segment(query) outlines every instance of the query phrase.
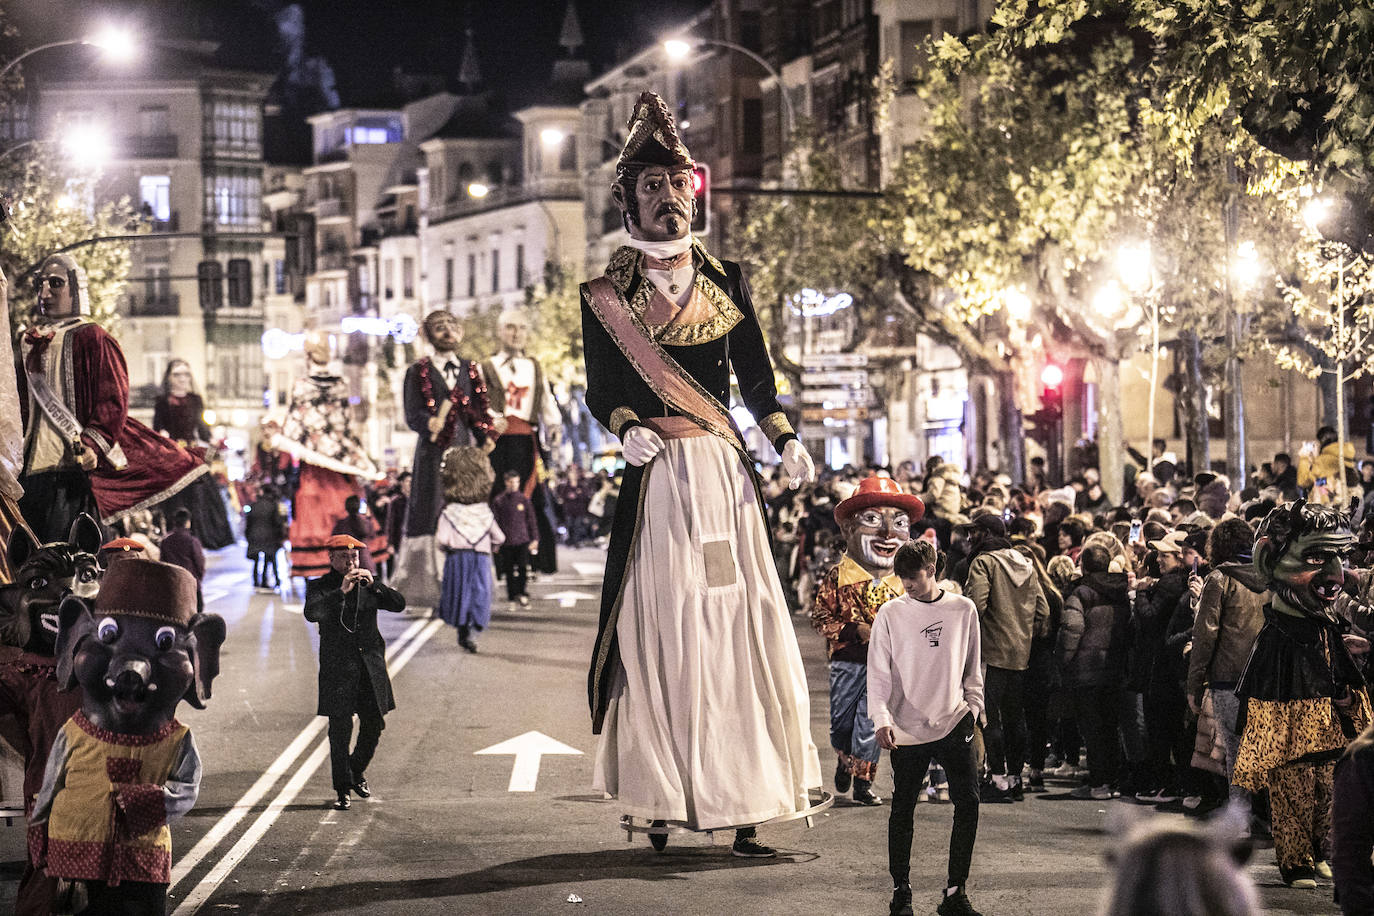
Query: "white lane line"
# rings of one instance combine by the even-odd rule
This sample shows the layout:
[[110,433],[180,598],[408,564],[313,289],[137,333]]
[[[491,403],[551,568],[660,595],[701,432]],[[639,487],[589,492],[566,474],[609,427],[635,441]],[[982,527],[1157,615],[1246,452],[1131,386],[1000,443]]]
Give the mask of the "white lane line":
[[[215,849],[270,791],[280,778],[290,771],[291,767],[308,745],[327,725],[327,720],[317,716],[307,725],[239,800],[185,856],[181,857],[171,872],[170,890],[186,877],[199,863]],[[421,629],[431,622],[427,617],[415,620],[388,648],[388,655],[403,650]]]
[[[187,895],[174,911],[173,916],[191,916],[195,914],[275,822],[285,808],[292,803],[329,755],[328,739],[324,738],[318,745],[276,797],[228,852]],[[392,659],[388,665],[388,674],[394,678],[404,666],[433,635],[444,626],[442,619],[417,619],[393,646]],[[413,632],[415,636],[402,648],[398,648]],[[323,719],[317,721],[323,728]]]

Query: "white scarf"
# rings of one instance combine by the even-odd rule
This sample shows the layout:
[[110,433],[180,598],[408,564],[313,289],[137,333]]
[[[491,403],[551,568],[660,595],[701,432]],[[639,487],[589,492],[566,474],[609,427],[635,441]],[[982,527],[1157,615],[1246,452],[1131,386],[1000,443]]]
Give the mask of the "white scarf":
[[668,260],[690,249],[693,242],[693,238],[690,233],[682,238],[665,241],[650,241],[631,238],[627,244],[632,247],[660,260]]
[[[645,275],[659,292],[670,301],[679,306],[684,305],[691,296],[695,271],[693,265],[689,263],[675,271],[667,271],[655,269],[645,269]],[[693,240],[690,234],[682,238],[663,242],[646,241],[631,238],[629,245],[651,257],[666,261],[689,250]]]

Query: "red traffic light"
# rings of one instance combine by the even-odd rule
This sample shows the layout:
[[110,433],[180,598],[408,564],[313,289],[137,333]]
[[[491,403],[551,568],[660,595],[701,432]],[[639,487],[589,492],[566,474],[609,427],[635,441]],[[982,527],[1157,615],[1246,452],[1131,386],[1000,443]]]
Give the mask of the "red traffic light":
[[1043,369],[1041,375],[1041,380],[1045,387],[1051,389],[1057,389],[1062,385],[1064,378],[1064,374],[1062,368],[1057,365],[1052,363],[1047,363]]
[[700,236],[708,234],[710,230],[710,167],[702,163],[697,163],[693,169],[692,176],[694,199],[694,213],[691,225],[691,230],[694,235]]

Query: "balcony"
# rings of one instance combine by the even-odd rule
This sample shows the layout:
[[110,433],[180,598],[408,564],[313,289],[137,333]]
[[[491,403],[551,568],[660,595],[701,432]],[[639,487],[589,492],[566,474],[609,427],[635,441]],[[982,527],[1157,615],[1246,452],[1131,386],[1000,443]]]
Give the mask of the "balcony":
[[493,186],[484,197],[476,198],[465,195],[430,208],[430,222],[438,222],[539,201],[582,199],[581,178],[557,179],[540,179],[538,189],[519,185]]
[[151,296],[133,293],[128,294],[128,317],[177,317],[180,313],[180,298],[178,293],[165,292]]
[[149,219],[145,217],[145,223],[149,228],[152,233],[166,233],[179,231],[179,213],[175,211],[170,213],[169,218],[165,220]]
[[326,250],[319,255],[316,272],[340,270],[347,270],[350,265],[350,255],[345,251]]
[[121,150],[125,158],[138,159],[169,159],[178,157],[178,137],[173,134],[158,136],[124,136]]
[[348,215],[345,211],[345,201],[341,198],[322,198],[316,201],[314,205],[316,217],[321,220],[330,218],[343,217]]

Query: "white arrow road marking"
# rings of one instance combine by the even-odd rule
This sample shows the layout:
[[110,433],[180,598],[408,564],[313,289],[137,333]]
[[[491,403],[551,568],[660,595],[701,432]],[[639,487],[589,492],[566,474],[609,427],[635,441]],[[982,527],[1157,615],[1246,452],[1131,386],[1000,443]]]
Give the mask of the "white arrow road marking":
[[572,607],[580,600],[592,600],[599,597],[595,594],[570,590],[556,593],[545,596],[548,600],[558,600],[560,607]]
[[602,576],[605,571],[604,563],[574,562],[572,565],[576,572],[583,576],[594,578]]
[[478,751],[474,755],[514,755],[515,759],[508,788],[508,792],[534,792],[536,785],[542,755],[572,755],[581,756],[582,752],[566,745],[538,731],[529,731],[519,736]]

